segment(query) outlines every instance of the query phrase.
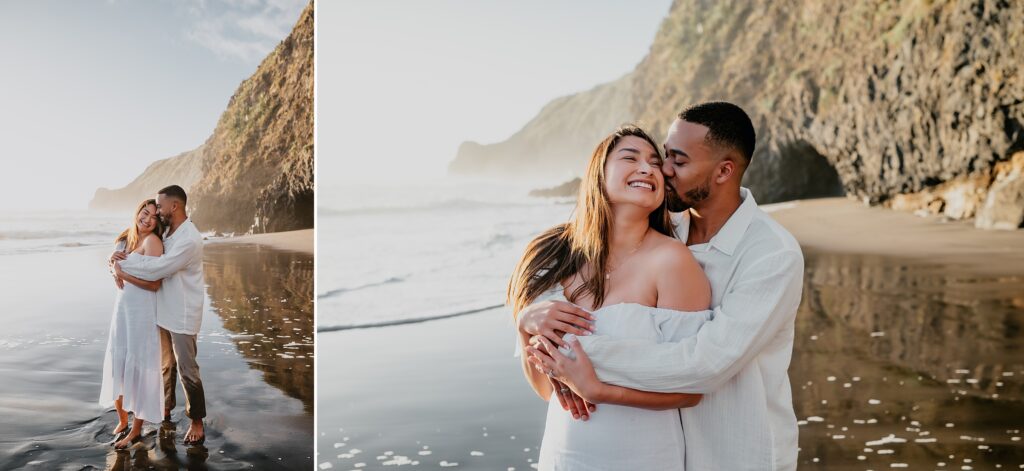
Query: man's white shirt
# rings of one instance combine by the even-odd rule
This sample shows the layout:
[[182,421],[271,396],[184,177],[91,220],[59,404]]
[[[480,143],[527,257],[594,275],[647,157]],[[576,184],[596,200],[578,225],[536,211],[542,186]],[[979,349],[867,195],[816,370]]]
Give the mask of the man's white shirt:
[[[749,190],[741,188],[742,203],[716,235],[708,243],[689,246],[711,283],[713,314],[695,335],[683,338],[681,334],[664,343],[596,336],[578,337],[603,382],[645,391],[701,393],[705,396],[698,406],[681,410],[686,447],[686,470],[796,470],[798,446],[798,432],[788,372],[793,347],[795,318],[802,294],[804,265],[802,251],[793,236],[758,207]],[[686,242],[689,229],[689,211],[674,216],[677,237]]]
[[164,254],[159,257],[140,257],[119,262],[122,270],[128,274],[147,281],[163,280],[161,287],[157,292],[157,325],[172,332],[193,335],[198,334],[201,324],[204,300],[203,251],[203,242],[201,234],[190,219],[186,219],[171,235],[164,238]]

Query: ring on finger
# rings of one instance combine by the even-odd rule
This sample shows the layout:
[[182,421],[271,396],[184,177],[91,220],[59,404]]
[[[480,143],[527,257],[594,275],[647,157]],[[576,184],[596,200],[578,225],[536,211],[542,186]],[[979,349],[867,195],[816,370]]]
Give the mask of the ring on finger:
[[560,388],[560,392],[564,394],[569,392],[571,390],[568,388],[563,386],[563,387]]

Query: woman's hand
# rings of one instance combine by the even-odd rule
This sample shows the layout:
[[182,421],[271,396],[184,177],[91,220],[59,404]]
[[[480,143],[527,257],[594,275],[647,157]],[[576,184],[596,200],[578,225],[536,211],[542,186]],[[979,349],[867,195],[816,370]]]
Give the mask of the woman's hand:
[[563,409],[570,412],[574,418],[588,421],[590,414],[596,411],[596,406],[586,401],[564,384],[552,377],[547,376],[554,390],[554,393],[558,399]]
[[[594,369],[588,357],[581,347],[577,339],[573,338],[568,341],[568,348],[575,353],[576,359],[572,359],[562,354],[552,342],[545,337],[537,335],[531,339],[531,344],[527,349],[528,359],[536,369],[564,384],[574,393],[588,403],[593,404],[601,402],[600,394],[604,386],[597,377]],[[589,409],[584,405],[584,410]]]

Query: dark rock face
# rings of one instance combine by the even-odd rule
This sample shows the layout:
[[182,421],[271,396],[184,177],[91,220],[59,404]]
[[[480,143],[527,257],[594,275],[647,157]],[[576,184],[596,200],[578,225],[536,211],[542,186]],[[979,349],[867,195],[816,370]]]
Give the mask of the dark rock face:
[[[676,110],[695,102],[721,98],[741,105],[761,124],[758,131],[765,143],[755,157],[775,163],[764,174],[793,174],[785,168],[789,160],[804,158],[809,150],[824,156],[837,173],[846,193],[874,204],[897,194],[913,192],[975,172],[990,169],[995,162],[1008,158],[1010,149],[1024,142],[1021,125],[1024,120],[1024,84],[1019,77],[1024,13],[1021,2],[965,1],[930,4],[914,1],[850,2],[821,2],[794,0],[780,2],[706,1],[676,1],[647,58],[638,66],[634,102],[647,104],[636,115],[666,126]],[[806,182],[816,181],[820,167],[808,168]],[[748,184],[756,189],[760,179],[750,178]],[[814,194],[820,189],[804,187]],[[802,193],[796,186],[788,191]],[[806,167],[797,162],[791,168]]]
[[[793,0],[770,2],[738,0],[675,0],[646,57],[631,74],[631,113],[625,113],[655,133],[663,132],[679,112],[690,104],[713,100],[731,101],[749,111],[760,139],[753,164],[744,181],[763,202],[845,193],[871,204],[883,203],[898,195],[926,191],[941,184],[982,174],[994,177],[996,165],[1024,147],[1024,79],[1020,65],[1024,55],[1024,3],[1001,0],[832,2]],[[566,117],[540,116],[533,121],[555,122]],[[586,155],[569,157],[581,168]],[[1024,205],[1009,210],[1024,215]]]
[[89,207],[99,209],[125,209],[134,207],[144,196],[151,196],[163,186],[179,184],[188,191],[190,215],[201,229],[221,232],[254,233],[294,230],[313,227],[314,210],[313,181],[313,6],[311,2],[302,13],[293,30],[260,65],[251,77],[242,82],[232,97],[211,136],[197,149],[153,164],[131,184],[120,190],[99,189]]

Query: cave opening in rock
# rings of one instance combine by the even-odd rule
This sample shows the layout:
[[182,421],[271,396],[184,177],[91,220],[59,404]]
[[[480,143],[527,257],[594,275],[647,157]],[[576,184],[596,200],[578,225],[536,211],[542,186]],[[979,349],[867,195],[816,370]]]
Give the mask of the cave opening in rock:
[[844,187],[837,171],[823,154],[808,142],[803,140],[798,140],[778,144],[776,152],[770,147],[755,153],[750,167],[744,176],[743,184],[753,192],[758,202],[763,204],[803,199],[841,196],[845,195]]

